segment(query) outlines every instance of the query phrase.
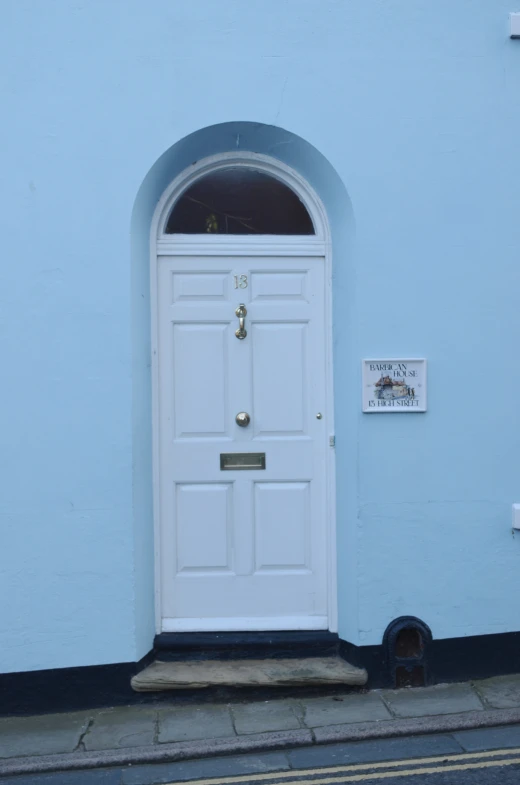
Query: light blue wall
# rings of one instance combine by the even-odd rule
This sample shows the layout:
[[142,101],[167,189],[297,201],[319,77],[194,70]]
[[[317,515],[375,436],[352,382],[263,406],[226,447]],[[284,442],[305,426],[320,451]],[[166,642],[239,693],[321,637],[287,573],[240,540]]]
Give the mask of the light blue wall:
[[[506,0],[386,0],[264,0],[255,4],[234,0],[110,0],[71,1],[5,0],[0,38],[3,161],[0,181],[1,325],[3,368],[1,446],[0,672],[136,660],[149,650],[153,634],[147,238],[150,216],[161,191],[190,157],[225,149],[237,128],[242,128],[241,147],[271,153],[301,170],[325,200],[333,232],[340,609],[340,632],[354,643],[378,644],[388,622],[401,614],[419,615],[439,638],[520,629],[516,596],[520,541],[510,533],[510,505],[520,499],[518,415],[520,312],[518,308],[520,228],[520,41],[508,40]],[[360,358],[374,356],[426,356],[429,361],[429,411],[426,415],[364,416],[360,413]],[[469,380],[486,378],[484,390]]]

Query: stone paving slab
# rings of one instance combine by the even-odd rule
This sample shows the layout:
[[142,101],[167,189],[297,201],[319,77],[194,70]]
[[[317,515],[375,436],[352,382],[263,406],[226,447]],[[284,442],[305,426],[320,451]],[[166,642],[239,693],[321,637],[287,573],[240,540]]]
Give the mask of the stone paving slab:
[[392,716],[378,694],[370,693],[371,694],[316,698],[312,698],[301,702],[304,712],[304,722],[307,727],[314,728],[322,726],[370,721],[391,720]]
[[81,751],[59,755],[30,756],[0,760],[0,777],[55,771],[73,771],[106,767],[119,767],[140,764],[196,760],[220,756],[249,754],[258,752],[265,753],[277,750],[312,745],[314,741],[311,731],[307,729],[294,730],[220,738],[160,744],[150,746],[115,750],[102,750],[93,752]]
[[52,773],[11,777],[1,780],[2,785],[121,785],[122,779],[122,774],[120,770],[89,770],[85,771]]
[[487,705],[493,708],[513,708],[520,705],[520,674],[517,675],[497,677],[485,680],[479,681],[476,686],[478,692],[482,697]]
[[507,726],[520,723],[520,708],[513,709],[476,711],[463,712],[458,714],[436,715],[401,719],[395,718],[389,721],[354,723],[317,727],[312,730],[316,744],[332,744],[338,742],[362,741],[368,739],[377,739],[394,738],[406,736],[439,733],[453,733],[470,729],[487,729],[492,727]]
[[477,752],[495,748],[520,748],[520,725],[514,725],[505,727],[485,728],[461,731],[453,734],[453,736],[456,740],[467,752]]
[[155,744],[150,747],[139,747],[117,750],[98,750],[94,752],[79,751],[62,755],[40,755],[35,757],[9,758],[0,761],[0,777],[56,771],[73,771],[137,765],[151,763],[171,763],[178,761],[198,760],[223,756],[273,752],[285,749],[310,746],[314,743],[311,731],[305,727],[298,730],[284,731],[275,731],[271,733],[257,733],[244,736],[235,736],[218,739],[204,739],[193,741],[182,741],[169,744]]
[[158,739],[159,743],[196,740],[203,739],[215,739],[236,736],[229,708],[225,706],[215,705],[217,706],[206,705],[202,707],[194,706],[168,709],[159,711],[159,728]]
[[123,771],[122,785],[147,785],[152,779],[152,773],[154,783],[173,783],[205,778],[221,777],[228,775],[244,775],[289,770],[289,765],[286,755],[282,753],[269,753],[260,755],[227,756],[219,759],[209,759],[154,765],[152,772],[149,766],[134,766]]
[[382,691],[381,695],[394,715],[400,718],[419,717],[443,714],[454,714],[467,711],[483,710],[483,706],[476,692],[470,684],[449,684],[418,689],[407,688],[399,690]]
[[[412,734],[452,734],[452,740],[470,751],[483,749],[482,737],[477,729],[495,727],[497,736],[503,735],[504,747],[520,746],[520,728],[506,727],[520,722],[520,674],[464,684],[440,685],[426,688],[374,691],[370,693],[338,694],[321,697],[289,698],[247,703],[171,705],[159,703],[24,718],[20,717],[0,719],[0,776],[62,770],[123,765],[127,762],[156,764],[219,755],[234,755],[285,748],[387,739]],[[494,705],[511,708],[489,708]]]
[[[308,766],[318,767],[342,764],[360,764],[366,767],[375,761],[387,762],[425,756],[445,756],[451,753],[464,753],[465,746],[452,746],[453,736],[444,734],[427,737],[405,737],[383,741],[379,740],[338,745],[329,745],[313,748],[312,755],[300,755],[300,765],[291,770],[288,757],[295,758],[292,752],[265,753],[184,761],[176,763],[154,763],[147,765],[126,766],[115,769],[99,769],[84,771],[55,771],[51,774],[37,773],[31,776],[10,777],[1,781],[2,785],[152,785],[157,785],[216,777],[241,776],[270,775],[268,782],[275,781],[288,772],[297,776],[300,771]],[[480,738],[475,750],[498,750],[505,746],[510,749],[518,741],[519,728],[483,729],[475,733]],[[504,742],[507,732],[516,732],[516,738],[511,737],[507,746]],[[404,722],[396,720],[397,725]],[[442,718],[435,717],[435,722]]]
[[[327,752],[328,765],[332,766],[340,764],[361,763],[379,760],[383,761],[400,759],[403,754],[403,739],[384,739],[382,740],[353,742],[347,745],[343,744],[328,745]],[[412,737],[407,740],[407,754],[411,757],[415,757],[439,755],[463,752],[462,748],[454,739],[447,735]],[[287,757],[292,768],[297,769],[323,765],[323,747],[316,746],[287,751]]]
[[301,727],[299,719],[295,712],[299,708],[298,704],[293,704],[289,701],[270,701],[263,703],[256,703],[232,706],[231,710],[233,715],[236,732],[240,735],[245,734],[297,729]]
[[[406,743],[407,748],[419,741],[422,734],[448,735],[466,729],[481,728],[484,732],[493,726],[520,725],[520,708],[511,709],[476,711],[453,715],[441,715],[425,717],[322,727],[314,730],[304,729],[182,742],[116,750],[105,750],[89,752],[79,750],[73,753],[4,759],[0,764],[0,777],[48,772],[64,772],[111,767],[196,760],[218,756],[238,755],[279,750],[294,750],[299,747],[311,748],[315,745],[330,759],[329,750],[347,743],[370,740],[375,743],[385,739]],[[413,755],[418,751],[412,748]],[[354,744],[354,749],[360,745]]]
[[54,754],[72,752],[77,746],[82,735],[88,727],[89,717],[86,712],[74,712],[76,713],[58,714],[30,717],[0,718],[0,758],[16,757],[26,755]]
[[140,707],[120,707],[98,712],[93,715],[90,727],[83,739],[84,748],[89,751],[125,748],[152,745],[155,741],[157,718],[157,710]]

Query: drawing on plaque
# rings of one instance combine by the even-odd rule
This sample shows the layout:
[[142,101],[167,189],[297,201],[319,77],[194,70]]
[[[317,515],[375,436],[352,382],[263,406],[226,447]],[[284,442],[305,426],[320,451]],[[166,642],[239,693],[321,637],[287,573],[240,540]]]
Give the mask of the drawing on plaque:
[[363,360],[363,412],[426,412],[426,361],[422,359],[409,360]]

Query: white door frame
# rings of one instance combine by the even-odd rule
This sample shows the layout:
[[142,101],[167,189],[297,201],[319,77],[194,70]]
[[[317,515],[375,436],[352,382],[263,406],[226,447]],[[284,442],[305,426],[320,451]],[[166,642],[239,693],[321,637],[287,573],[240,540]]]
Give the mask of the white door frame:
[[[150,250],[151,345],[153,457],[153,498],[155,577],[155,604],[156,632],[161,633],[160,558],[161,543],[160,518],[159,406],[158,319],[158,256],[162,255],[203,257],[208,256],[304,256],[323,257],[325,266],[326,372],[327,408],[326,425],[331,447],[328,451],[326,492],[328,613],[330,631],[337,632],[337,558],[333,377],[332,350],[332,263],[330,230],[324,206],[315,192],[297,172],[279,161],[261,154],[237,151],[213,156],[200,160],[181,173],[164,192],[155,210],[151,225]],[[185,190],[206,174],[231,167],[255,168],[277,179],[294,191],[305,206],[314,224],[315,234],[306,236],[254,235],[209,235],[165,234],[166,223],[173,206]]]

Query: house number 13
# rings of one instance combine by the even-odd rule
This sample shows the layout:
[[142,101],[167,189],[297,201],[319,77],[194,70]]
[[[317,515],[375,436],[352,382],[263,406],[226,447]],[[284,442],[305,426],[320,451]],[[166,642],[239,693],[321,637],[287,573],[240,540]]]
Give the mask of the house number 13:
[[241,274],[243,275],[235,275],[234,278],[234,289],[239,289],[237,288],[243,289],[247,288],[248,284],[248,280],[247,275]]

